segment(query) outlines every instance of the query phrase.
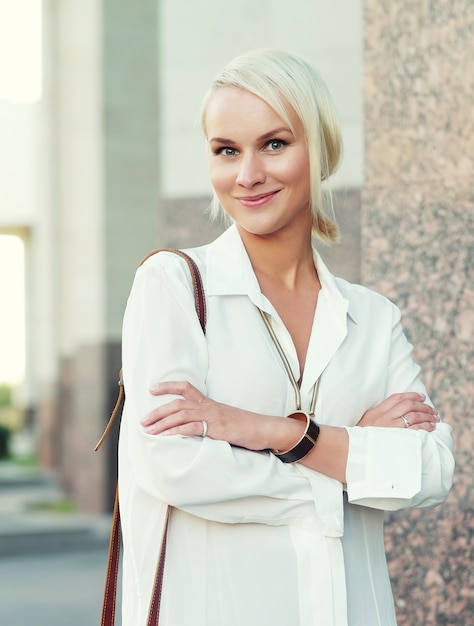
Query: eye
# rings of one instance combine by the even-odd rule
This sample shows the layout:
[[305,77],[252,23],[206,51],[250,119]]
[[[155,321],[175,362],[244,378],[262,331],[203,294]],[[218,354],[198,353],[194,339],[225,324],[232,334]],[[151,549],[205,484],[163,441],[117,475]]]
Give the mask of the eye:
[[266,146],[268,150],[273,152],[282,150],[283,147],[287,145],[287,142],[279,139],[271,139],[266,145]]
[[215,154],[217,155],[221,155],[225,157],[231,157],[236,155],[236,149],[228,146],[224,146],[217,149],[216,148]]

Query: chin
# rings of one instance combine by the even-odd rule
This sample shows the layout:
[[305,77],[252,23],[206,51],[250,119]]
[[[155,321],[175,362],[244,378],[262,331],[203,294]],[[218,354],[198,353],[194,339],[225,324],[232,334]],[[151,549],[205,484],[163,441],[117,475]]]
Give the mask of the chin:
[[266,237],[274,235],[282,231],[284,227],[279,225],[259,224],[247,224],[240,222],[235,221],[236,225],[239,231],[239,232],[254,236]]

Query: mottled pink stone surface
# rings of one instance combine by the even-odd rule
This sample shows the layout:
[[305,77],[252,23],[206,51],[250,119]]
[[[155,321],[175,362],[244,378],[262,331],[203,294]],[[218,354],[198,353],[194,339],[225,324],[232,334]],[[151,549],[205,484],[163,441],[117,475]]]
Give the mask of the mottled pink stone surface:
[[365,126],[365,183],[362,192],[362,282],[391,298],[402,310],[404,328],[415,347],[415,357],[422,367],[422,377],[444,420],[454,426],[456,469],[455,485],[446,503],[434,509],[406,511],[387,515],[386,546],[395,597],[399,626],[474,626],[474,185],[474,2],[467,0],[399,0],[395,2],[365,1],[365,51],[364,68]]

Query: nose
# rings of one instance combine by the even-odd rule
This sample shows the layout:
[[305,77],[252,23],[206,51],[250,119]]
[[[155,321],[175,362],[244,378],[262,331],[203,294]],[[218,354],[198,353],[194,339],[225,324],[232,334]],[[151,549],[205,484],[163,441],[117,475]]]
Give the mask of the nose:
[[237,184],[246,188],[250,188],[257,184],[265,182],[265,174],[264,165],[260,157],[252,151],[247,153],[243,153],[239,161],[239,168],[236,180]]

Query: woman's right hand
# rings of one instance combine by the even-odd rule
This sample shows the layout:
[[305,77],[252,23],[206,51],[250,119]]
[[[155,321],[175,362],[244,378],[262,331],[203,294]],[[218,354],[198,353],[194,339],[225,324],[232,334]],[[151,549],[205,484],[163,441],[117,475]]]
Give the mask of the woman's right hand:
[[[436,424],[441,420],[436,409],[425,403],[426,397],[422,394],[414,392],[406,392],[391,395],[379,404],[365,413],[356,425],[359,426],[373,426],[382,427],[409,428],[415,430],[424,430],[430,432],[436,428]],[[408,427],[404,419],[404,418],[408,421]]]
[[304,427],[299,420],[284,420],[277,416],[259,414],[212,400],[187,381],[167,381],[158,383],[151,388],[150,392],[156,396],[172,394],[181,397],[162,404],[145,416],[141,423],[147,433],[153,435],[169,435],[202,436],[203,431],[209,438],[228,442],[233,445],[256,451],[275,448],[285,450],[290,448],[300,439],[304,432]]

